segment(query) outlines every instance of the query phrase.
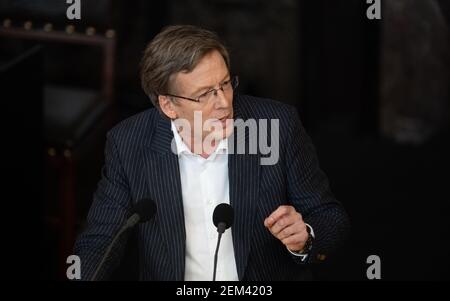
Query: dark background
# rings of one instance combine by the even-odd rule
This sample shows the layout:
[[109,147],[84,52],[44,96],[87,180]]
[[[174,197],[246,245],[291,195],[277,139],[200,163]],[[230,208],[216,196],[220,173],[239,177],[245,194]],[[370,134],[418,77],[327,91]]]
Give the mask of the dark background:
[[[366,280],[367,257],[373,254],[381,257],[381,271],[383,280],[449,280],[450,226],[447,215],[450,208],[447,188],[449,181],[449,49],[450,6],[447,0],[382,1],[382,20],[368,20],[366,16],[367,4],[362,0],[288,0],[276,1],[246,0],[94,1],[82,1],[81,20],[68,21],[65,17],[66,1],[0,1],[0,19],[4,28],[23,28],[24,21],[33,20],[32,30],[41,30],[45,23],[51,22],[55,31],[63,31],[71,23],[81,35],[91,25],[100,36],[110,29],[115,29],[116,51],[114,58],[114,97],[111,105],[89,121],[84,131],[69,143],[60,137],[75,129],[55,126],[49,120],[49,115],[66,121],[66,114],[76,110],[77,103],[69,104],[52,114],[45,87],[52,85],[62,86],[68,98],[78,98],[71,86],[93,94],[101,88],[101,51],[97,48],[71,44],[38,41],[0,35],[1,97],[4,108],[2,122],[2,173],[7,180],[3,181],[8,219],[7,238],[13,254],[22,256],[14,263],[33,268],[39,280],[65,279],[65,258],[71,253],[62,243],[68,239],[64,230],[70,220],[62,213],[70,196],[76,201],[72,225],[75,232],[80,231],[100,174],[106,130],[116,123],[152,106],[140,88],[138,66],[144,46],[167,24],[196,24],[216,31],[230,50],[233,73],[240,76],[240,92],[275,99],[295,106],[315,144],[323,170],[327,173],[333,191],[349,213],[352,224],[351,237],[342,250],[323,264],[313,268],[318,280]],[[117,279],[132,279],[133,253],[131,249]],[[23,268],[14,268],[18,276],[25,272]],[[69,164],[64,154],[68,149],[71,155]],[[91,114],[80,110],[81,119]],[[38,254],[38,259],[30,259],[30,254]],[[5,26],[5,19],[11,20],[11,26]]]

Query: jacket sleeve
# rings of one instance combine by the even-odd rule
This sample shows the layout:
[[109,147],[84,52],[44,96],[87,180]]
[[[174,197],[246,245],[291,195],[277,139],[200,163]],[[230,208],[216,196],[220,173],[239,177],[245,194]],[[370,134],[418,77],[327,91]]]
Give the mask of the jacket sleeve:
[[286,162],[288,189],[288,201],[302,214],[304,221],[312,227],[315,234],[315,239],[307,260],[303,261],[293,256],[294,260],[299,263],[310,263],[324,260],[342,244],[349,232],[350,226],[348,217],[344,209],[331,193],[327,177],[320,168],[316,153],[311,140],[302,125],[296,110],[293,108],[289,112],[286,147]]
[[[110,132],[107,137],[105,152],[105,163],[102,169],[102,176],[95,193],[92,204],[87,217],[86,226],[85,230],[79,236],[75,244],[75,254],[79,256],[81,261],[81,280],[90,280],[92,277],[108,246],[119,229],[129,215],[131,210],[131,201],[129,185],[122,165],[116,145]],[[118,240],[103,268],[99,273],[97,279],[102,280],[107,279],[119,264],[123,253],[127,238],[127,233],[123,233]]]

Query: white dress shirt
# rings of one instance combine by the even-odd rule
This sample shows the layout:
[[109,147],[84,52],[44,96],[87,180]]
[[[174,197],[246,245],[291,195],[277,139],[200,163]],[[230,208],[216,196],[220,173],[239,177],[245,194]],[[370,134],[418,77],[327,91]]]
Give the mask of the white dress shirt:
[[[229,194],[228,161],[228,144],[227,139],[223,139],[213,153],[207,159],[191,152],[177,131],[174,123],[172,121],[172,129],[174,136],[179,163],[182,191],[186,236],[185,280],[190,281],[194,280],[211,281],[213,276],[214,254],[217,242],[218,232],[212,221],[213,212],[216,206],[221,203],[230,203]],[[238,277],[233,245],[231,229],[227,229],[222,236],[218,257],[216,280],[221,281],[237,281]]]

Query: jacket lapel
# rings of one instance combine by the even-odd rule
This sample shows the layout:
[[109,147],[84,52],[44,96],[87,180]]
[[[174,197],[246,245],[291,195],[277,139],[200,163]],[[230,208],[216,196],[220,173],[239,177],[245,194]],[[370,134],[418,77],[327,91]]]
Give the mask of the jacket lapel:
[[149,146],[150,150],[145,152],[147,181],[153,196],[157,205],[157,218],[160,225],[161,233],[167,249],[170,262],[172,263],[173,269],[174,280],[180,281],[184,280],[185,268],[185,241],[186,237],[185,228],[180,176],[178,158],[176,154],[172,153],[170,148],[173,135],[171,128],[170,121],[165,119],[161,118]]
[[[235,218],[232,228],[233,242],[234,250],[239,279],[243,280],[251,247],[251,242],[254,224],[255,220],[256,200],[259,188],[260,159],[258,154],[249,154],[248,151],[244,154],[240,154],[236,151],[243,142],[247,147],[250,139],[247,132],[244,137],[238,137],[235,130],[229,141],[235,144],[231,146],[233,153],[229,155],[229,175],[230,205],[234,208]],[[235,123],[239,123],[243,118],[238,102],[234,106]]]

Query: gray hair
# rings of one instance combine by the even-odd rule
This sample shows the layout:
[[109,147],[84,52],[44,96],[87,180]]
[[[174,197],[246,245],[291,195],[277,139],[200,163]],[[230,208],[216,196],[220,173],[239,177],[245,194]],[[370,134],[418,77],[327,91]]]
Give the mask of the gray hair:
[[216,49],[222,55],[229,70],[230,70],[230,63],[228,51],[214,32],[190,25],[177,25],[164,28],[146,47],[141,63],[141,85],[145,93],[150,99],[155,107],[159,108],[158,96],[170,92],[172,75],[182,71],[191,72],[203,57]]

